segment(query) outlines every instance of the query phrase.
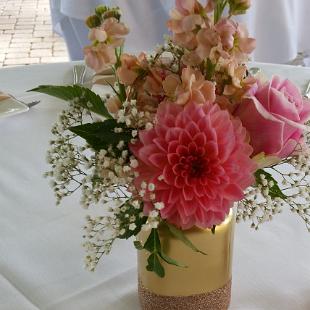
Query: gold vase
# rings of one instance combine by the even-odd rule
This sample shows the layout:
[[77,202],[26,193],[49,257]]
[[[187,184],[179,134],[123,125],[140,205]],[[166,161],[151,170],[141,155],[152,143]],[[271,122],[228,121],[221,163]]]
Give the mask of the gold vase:
[[[232,210],[229,215],[221,225],[217,226],[214,234],[209,230],[204,230],[196,228],[191,229],[184,232],[187,238],[200,250],[206,253],[207,255],[195,252],[179,240],[171,236],[167,231],[160,229],[159,232],[163,250],[167,255],[185,265],[187,265],[187,268],[178,267],[162,262],[165,272],[165,277],[161,278],[152,272],[146,271],[147,260],[149,253],[144,250],[138,251],[138,279],[139,283],[138,287],[141,309],[146,310],[222,310],[228,309],[231,297],[232,259],[235,215]],[[144,243],[147,237],[147,233],[141,232],[138,236],[138,240]]]

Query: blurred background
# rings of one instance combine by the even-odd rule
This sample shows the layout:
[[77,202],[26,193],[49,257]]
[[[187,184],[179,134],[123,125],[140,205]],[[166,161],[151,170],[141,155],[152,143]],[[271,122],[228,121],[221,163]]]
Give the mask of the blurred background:
[[63,39],[57,34],[53,32],[52,27],[50,5],[50,0],[0,0],[0,66],[10,66],[41,63],[69,61],[66,45]]
[[[162,42],[163,34],[167,32],[165,23],[168,18],[169,11],[173,6],[175,0],[0,0],[0,67],[42,63],[59,62],[83,59],[82,47],[88,44],[87,33],[88,31],[84,23],[84,19],[93,12],[94,8],[99,4],[116,5],[120,6],[124,14],[124,20],[129,25],[131,32],[126,43],[126,50],[130,52],[149,51],[157,44]],[[286,63],[298,65],[310,65],[308,56],[310,48],[310,38],[308,34],[310,27],[308,19],[310,15],[310,0],[252,0],[252,6],[247,15],[239,17],[240,21],[247,23],[251,35],[257,39],[257,48],[253,56],[253,60],[262,62],[281,63]],[[201,0],[202,4],[207,0]]]

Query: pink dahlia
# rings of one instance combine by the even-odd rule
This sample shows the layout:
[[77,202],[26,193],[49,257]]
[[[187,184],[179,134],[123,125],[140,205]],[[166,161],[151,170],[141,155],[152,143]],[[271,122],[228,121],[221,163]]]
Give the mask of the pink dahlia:
[[144,204],[144,210],[146,214],[153,209],[154,202],[162,202],[165,206],[160,211],[161,217],[183,229],[187,229],[193,226],[208,228],[221,223],[225,218],[234,202],[244,198],[243,190],[254,182],[253,176],[256,166],[250,158],[253,150],[247,141],[247,134],[240,121],[232,118],[228,112],[220,109],[218,105],[199,105],[191,103],[183,107],[174,103],[162,103],[158,109],[154,128],[139,132],[139,142],[131,146],[132,151],[138,160],[139,164],[137,168],[138,176],[135,180],[136,189],[140,190],[142,182],[152,183],[156,186],[151,191],[147,190],[143,196]]

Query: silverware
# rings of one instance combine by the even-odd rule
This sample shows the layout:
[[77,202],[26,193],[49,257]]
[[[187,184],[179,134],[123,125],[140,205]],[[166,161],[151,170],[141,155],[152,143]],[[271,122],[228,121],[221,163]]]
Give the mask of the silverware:
[[29,103],[28,103],[22,102],[30,108],[38,104],[39,102],[40,104],[40,100],[36,101],[33,101]]
[[42,101],[38,100],[34,101],[28,103],[18,99],[12,95],[10,95],[10,97],[19,102],[25,105],[29,108],[30,108],[36,105]]
[[86,66],[84,65],[74,65],[73,70],[73,84],[76,85],[74,84],[82,85],[84,83],[86,71]]
[[255,75],[259,73],[260,73],[261,69],[257,67],[253,67],[248,70],[250,74],[254,76]]
[[304,97],[308,99],[310,99],[310,81],[309,81],[306,87],[306,89],[304,93]]

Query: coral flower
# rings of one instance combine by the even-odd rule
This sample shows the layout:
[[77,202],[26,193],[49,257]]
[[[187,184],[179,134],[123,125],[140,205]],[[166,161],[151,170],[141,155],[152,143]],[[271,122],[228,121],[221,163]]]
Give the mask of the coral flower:
[[181,81],[178,76],[174,74],[168,75],[165,79],[163,83],[163,87],[166,94],[171,97],[175,96],[177,104],[184,105],[191,101],[193,101],[198,104],[202,104],[206,102],[214,102],[216,97],[215,92],[215,85],[213,82],[205,80],[205,79],[201,72],[193,69],[189,67],[187,67],[182,70]]
[[108,67],[116,63],[116,58],[114,48],[108,45],[104,44],[100,44],[97,46],[88,46],[84,48],[84,58],[86,65],[94,70],[98,73],[102,72],[104,70]]
[[89,35],[89,39],[93,41],[97,40],[100,42],[104,42],[108,39],[110,45],[114,47],[121,46],[124,42],[124,36],[128,34],[129,33],[129,29],[123,23],[119,22],[116,18],[112,17],[106,19],[99,28],[95,28],[91,29]]
[[138,57],[129,54],[123,53],[120,58],[121,62],[121,66],[117,69],[117,75],[121,83],[127,86],[133,84],[138,76],[139,76],[139,70],[146,69],[148,64],[147,61],[146,54],[142,52],[143,53],[140,53]]
[[136,56],[130,55],[125,53],[121,55],[121,65],[117,70],[117,75],[121,83],[125,85],[132,85],[138,76],[137,70],[138,68],[138,60]]
[[151,191],[146,190],[143,196],[145,214],[153,210],[154,196],[156,201],[164,203],[164,208],[160,210],[161,217],[183,229],[187,229],[193,226],[208,228],[221,223],[225,218],[234,202],[243,198],[243,190],[254,182],[253,176],[256,166],[250,158],[252,148],[247,141],[247,134],[240,121],[232,118],[228,112],[220,109],[216,104],[210,104],[199,105],[191,103],[183,107],[176,103],[161,103],[158,109],[155,126],[149,130],[140,131],[139,142],[130,146],[139,163],[136,169],[138,175],[135,180],[135,186],[139,191],[143,182],[152,183],[156,186]]
[[108,67],[116,63],[115,48],[123,45],[124,41],[124,36],[129,33],[129,29],[122,23],[120,23],[116,18],[112,17],[105,20],[100,27],[96,28],[92,28],[89,33],[89,39],[95,43],[84,48],[85,63],[94,70],[99,73]]

